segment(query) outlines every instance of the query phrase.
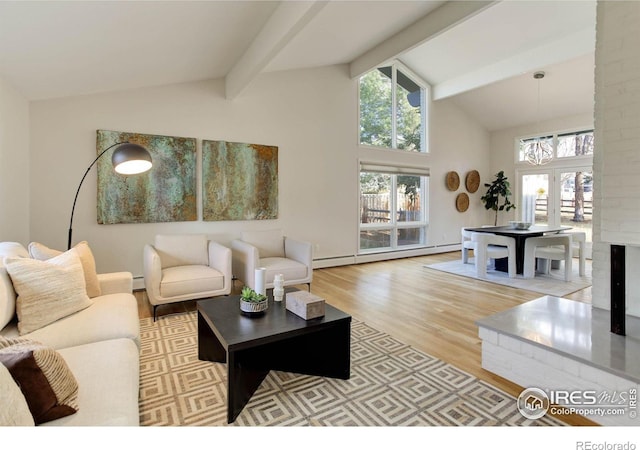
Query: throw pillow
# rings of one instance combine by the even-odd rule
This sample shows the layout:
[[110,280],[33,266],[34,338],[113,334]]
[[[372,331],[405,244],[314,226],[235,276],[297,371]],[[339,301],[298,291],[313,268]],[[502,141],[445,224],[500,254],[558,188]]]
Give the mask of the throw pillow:
[[[87,294],[91,299],[101,295],[101,290],[96,268],[95,258],[86,240],[74,245],[73,249],[77,250],[79,256],[82,264],[86,285]],[[35,242],[31,242],[28,247],[29,253],[32,258],[43,261],[56,257],[63,253],[62,251],[51,249],[42,244]]]
[[31,414],[24,395],[19,387],[4,364],[0,364],[0,397],[2,400],[2,408],[0,408],[0,426],[34,426],[35,422]]
[[78,386],[77,381],[64,360],[58,352],[38,342],[22,338],[5,338],[0,336],[0,363],[5,366],[21,390],[36,425],[40,424],[73,414],[78,411]]
[[16,308],[18,319],[18,329],[21,334],[25,334],[45,326],[62,318],[86,308],[92,304],[91,300],[87,296],[82,266],[76,250],[72,249],[60,255],[45,261],[23,258],[5,258],[6,269],[10,276],[17,295]]

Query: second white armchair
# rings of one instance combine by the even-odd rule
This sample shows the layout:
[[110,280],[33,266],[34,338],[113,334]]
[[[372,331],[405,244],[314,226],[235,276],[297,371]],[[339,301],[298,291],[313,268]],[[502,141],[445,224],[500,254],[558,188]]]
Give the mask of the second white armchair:
[[275,274],[283,274],[285,286],[305,284],[310,288],[313,276],[312,257],[312,245],[308,242],[293,239],[283,235],[282,230],[268,230],[264,231],[248,231],[242,233],[241,239],[233,240],[231,244],[232,256],[233,276],[251,288],[255,289],[255,269],[266,268],[265,283],[266,288],[273,288],[273,282]]

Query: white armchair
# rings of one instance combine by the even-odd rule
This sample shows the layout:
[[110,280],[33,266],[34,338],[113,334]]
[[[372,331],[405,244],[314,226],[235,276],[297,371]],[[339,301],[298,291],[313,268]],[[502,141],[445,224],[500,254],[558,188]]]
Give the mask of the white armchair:
[[255,270],[259,268],[266,268],[265,288],[273,288],[273,282],[275,274],[283,274],[284,286],[307,284],[309,290],[313,278],[312,255],[312,248],[311,243],[297,240],[284,236],[281,230],[259,231],[243,232],[241,238],[231,242],[233,275],[245,285],[255,289]]
[[187,300],[192,300],[230,294],[232,285],[231,256],[231,250],[213,241],[208,240],[206,235],[156,235],[154,245],[147,244],[144,248],[144,281],[149,301],[153,307],[153,317],[155,322],[157,306]]

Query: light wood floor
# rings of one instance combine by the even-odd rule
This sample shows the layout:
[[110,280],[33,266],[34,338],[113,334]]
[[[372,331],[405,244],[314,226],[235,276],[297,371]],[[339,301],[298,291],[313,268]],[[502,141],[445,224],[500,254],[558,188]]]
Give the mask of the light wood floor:
[[[539,293],[507,287],[424,268],[425,264],[449,261],[460,257],[460,251],[442,254],[314,270],[312,292],[325,298],[327,302],[369,325],[479,378],[516,397],[520,394],[522,388],[481,368],[481,343],[475,321],[479,319],[539,297]],[[158,315],[194,310],[196,302],[184,302],[179,304],[163,306],[158,309]],[[136,291],[141,317],[152,317],[152,309],[143,291]],[[565,297],[579,301],[591,303],[591,287]],[[590,420],[577,416],[560,418],[571,425],[595,425]],[[235,285],[233,293],[239,293],[240,285]]]

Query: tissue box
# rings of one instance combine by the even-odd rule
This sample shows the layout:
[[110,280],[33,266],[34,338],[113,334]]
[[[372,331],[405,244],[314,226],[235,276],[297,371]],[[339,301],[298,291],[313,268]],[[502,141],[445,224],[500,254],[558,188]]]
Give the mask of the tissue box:
[[285,293],[286,309],[299,316],[307,320],[324,316],[325,314],[325,299],[305,291],[296,291]]

